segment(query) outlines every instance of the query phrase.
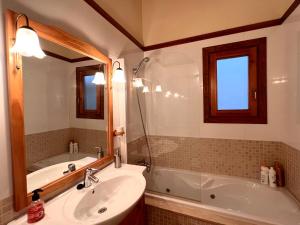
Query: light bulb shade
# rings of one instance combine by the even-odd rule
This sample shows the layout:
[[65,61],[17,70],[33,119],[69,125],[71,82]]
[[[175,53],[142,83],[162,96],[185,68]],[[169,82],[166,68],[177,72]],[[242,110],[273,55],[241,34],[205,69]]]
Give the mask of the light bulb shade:
[[123,70],[119,67],[119,68],[116,69],[113,75],[112,80],[114,83],[126,83],[126,80],[125,75]]
[[40,46],[39,39],[37,34],[34,30],[27,26],[23,26],[18,29],[16,33],[16,40],[13,46],[10,50],[10,51],[14,53],[18,53],[23,56],[28,57],[34,56],[35,57],[40,58],[40,59],[45,57],[46,56],[44,52],[42,50]]
[[133,81],[133,86],[137,88],[143,87],[144,86],[143,82],[141,78],[135,78]]
[[105,79],[104,74],[103,72],[96,72],[94,76],[94,78],[92,82],[93,83],[97,85],[105,85],[106,83]]
[[141,92],[146,93],[150,92],[149,91],[149,90],[148,86],[144,86],[143,91]]
[[155,90],[155,92],[162,92],[162,88],[161,85],[156,85]]

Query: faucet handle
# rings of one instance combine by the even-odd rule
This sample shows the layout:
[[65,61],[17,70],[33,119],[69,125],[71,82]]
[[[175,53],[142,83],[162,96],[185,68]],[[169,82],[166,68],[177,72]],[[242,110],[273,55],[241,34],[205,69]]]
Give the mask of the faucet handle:
[[87,168],[86,171],[87,176],[88,175],[92,175],[100,171],[99,169],[91,168]]
[[102,146],[96,146],[95,148],[97,151],[97,158],[100,159],[104,157],[104,152]]
[[103,149],[101,145],[99,146],[95,146],[95,148],[97,151],[98,152],[104,151],[103,150]]

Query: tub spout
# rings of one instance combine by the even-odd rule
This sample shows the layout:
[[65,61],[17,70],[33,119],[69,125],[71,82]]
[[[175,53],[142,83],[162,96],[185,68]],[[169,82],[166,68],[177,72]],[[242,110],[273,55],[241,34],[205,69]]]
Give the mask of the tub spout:
[[150,163],[149,163],[144,159],[142,160],[141,160],[137,162],[136,161],[136,165],[145,166],[148,173],[151,171],[151,167]]

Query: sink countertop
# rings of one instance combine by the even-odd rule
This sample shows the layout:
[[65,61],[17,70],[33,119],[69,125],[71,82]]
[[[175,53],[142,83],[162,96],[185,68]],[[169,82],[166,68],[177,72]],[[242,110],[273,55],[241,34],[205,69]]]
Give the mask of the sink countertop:
[[[70,220],[66,219],[64,214],[63,209],[66,204],[66,201],[71,193],[74,193],[74,189],[76,192],[76,185],[47,202],[45,204],[45,217],[40,221],[34,224],[41,225],[70,225]],[[100,186],[101,184],[101,177],[114,172],[121,172],[126,174],[126,170],[129,173],[136,173],[142,175],[146,168],[142,166],[131,165],[123,163],[121,168],[114,168],[114,162],[108,166],[100,171],[96,175],[100,180]],[[27,220],[27,215],[26,214],[11,222],[7,225],[28,225]],[[79,221],[78,222],[72,221],[72,225],[83,225],[83,223]],[[88,190],[92,188],[87,188]]]

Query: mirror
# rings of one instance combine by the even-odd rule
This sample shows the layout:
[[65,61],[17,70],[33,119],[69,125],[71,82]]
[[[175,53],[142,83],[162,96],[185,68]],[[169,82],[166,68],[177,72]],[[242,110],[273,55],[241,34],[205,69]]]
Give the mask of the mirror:
[[[113,124],[111,84],[112,63],[110,59],[91,45],[55,27],[49,26],[29,19],[29,25],[35,30],[39,37],[41,46],[46,54],[46,58],[23,57],[10,51],[14,43],[16,35],[16,19],[18,14],[10,10],[6,10],[6,40],[7,74],[10,129],[13,174],[14,206],[15,212],[25,208],[31,201],[31,191],[41,187],[43,199],[50,198],[83,179],[86,168],[102,168],[110,164],[113,160]],[[20,19],[19,26],[25,25],[26,20]],[[97,84],[93,83],[97,71]]]
[[105,84],[96,84],[92,83],[95,76],[96,72],[103,72],[105,78],[105,64],[97,61],[51,42],[44,39],[40,39],[41,46],[47,56],[43,59],[39,59],[34,57],[22,57],[23,81],[24,105],[25,145],[26,154],[27,192],[29,193],[50,183],[95,161],[99,158],[103,158],[107,153],[107,89]]

